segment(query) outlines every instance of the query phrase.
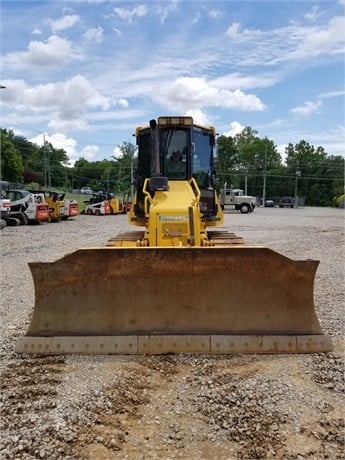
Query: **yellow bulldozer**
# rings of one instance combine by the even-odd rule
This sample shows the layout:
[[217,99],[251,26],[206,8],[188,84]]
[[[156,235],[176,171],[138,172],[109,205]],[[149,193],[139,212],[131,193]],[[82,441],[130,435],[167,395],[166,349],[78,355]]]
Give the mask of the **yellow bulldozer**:
[[[58,354],[81,353],[90,354],[237,353],[300,353],[325,352],[333,349],[331,338],[322,331],[314,308],[313,287],[318,261],[310,260],[295,261],[266,247],[250,246],[233,233],[215,228],[223,224],[223,213],[216,193],[214,167],[216,132],[214,127],[197,125],[191,117],[166,116],[150,121],[147,126],[137,128],[138,164],[135,180],[135,193],[128,216],[129,224],[141,228],[111,237],[104,247],[83,248],[52,263],[29,263],[35,286],[35,306],[28,332],[15,344],[18,353]],[[95,279],[88,268],[95,265],[102,275]]]

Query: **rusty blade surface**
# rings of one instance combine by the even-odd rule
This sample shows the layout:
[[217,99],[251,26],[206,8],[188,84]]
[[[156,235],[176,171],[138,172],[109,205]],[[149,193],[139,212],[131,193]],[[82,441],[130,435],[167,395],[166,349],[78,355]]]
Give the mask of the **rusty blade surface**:
[[26,335],[30,337],[80,336],[173,335],[313,335],[322,333],[315,311],[313,297],[313,284],[318,261],[295,261],[264,247],[237,246],[225,248],[120,248],[113,247],[81,249],[52,263],[30,263],[35,289],[35,305],[32,320]]

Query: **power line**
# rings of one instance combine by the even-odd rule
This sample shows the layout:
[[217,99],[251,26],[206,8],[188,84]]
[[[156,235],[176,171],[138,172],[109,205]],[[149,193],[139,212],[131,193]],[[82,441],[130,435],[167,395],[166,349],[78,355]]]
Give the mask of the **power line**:
[[[244,172],[232,172],[230,171],[226,173],[221,172],[216,174],[218,175],[217,176],[227,177],[228,176],[244,176],[246,175],[252,177],[261,177],[263,173],[247,173],[243,171]],[[319,177],[313,176],[301,176],[300,175],[299,180],[305,179],[303,180],[328,180],[345,181],[345,177],[340,178],[342,177],[332,176],[334,177],[324,176]],[[268,177],[275,178],[284,178],[288,179],[295,180],[296,176],[294,175],[272,174],[267,173],[266,176]]]

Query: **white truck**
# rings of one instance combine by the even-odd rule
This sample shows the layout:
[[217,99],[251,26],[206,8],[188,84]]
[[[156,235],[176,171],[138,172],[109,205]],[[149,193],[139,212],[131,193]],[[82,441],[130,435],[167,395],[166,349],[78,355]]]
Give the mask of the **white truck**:
[[256,198],[252,196],[245,196],[243,190],[239,189],[234,189],[224,188],[220,190],[219,199],[220,205],[223,211],[226,206],[230,206],[235,209],[245,214],[254,211],[256,204]]

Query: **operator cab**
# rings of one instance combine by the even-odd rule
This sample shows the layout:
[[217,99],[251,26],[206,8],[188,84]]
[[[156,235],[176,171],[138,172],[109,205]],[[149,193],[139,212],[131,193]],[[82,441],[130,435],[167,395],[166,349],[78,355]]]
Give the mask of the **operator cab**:
[[189,181],[193,176],[201,192],[200,211],[206,215],[216,215],[215,194],[214,152],[215,148],[215,129],[211,127],[205,127],[194,124],[192,117],[161,117],[157,120],[151,120],[148,127],[137,127],[136,136],[138,148],[138,167],[136,173],[137,209],[135,213],[139,215],[143,213],[144,194],[142,190],[145,179],[149,178],[152,196],[155,190],[169,190],[169,181]]

